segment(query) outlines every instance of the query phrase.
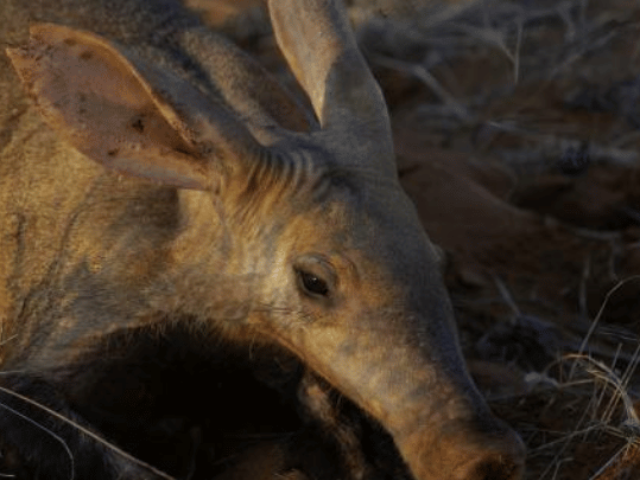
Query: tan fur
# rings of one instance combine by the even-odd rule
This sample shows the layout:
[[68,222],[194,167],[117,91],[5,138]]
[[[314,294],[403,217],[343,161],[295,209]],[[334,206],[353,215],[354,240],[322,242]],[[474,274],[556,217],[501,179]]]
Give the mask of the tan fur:
[[[17,77],[4,56],[0,61],[0,98],[7,107],[0,112],[0,355],[4,368],[47,375],[75,361],[107,335],[151,323],[194,321],[235,341],[258,340],[286,347],[388,428],[416,479],[480,480],[494,477],[514,480],[520,477],[524,454],[518,437],[492,416],[466,373],[453,325],[453,312],[439,274],[437,253],[422,230],[414,210],[397,181],[388,116],[381,92],[357,47],[343,7],[338,0],[270,0],[269,9],[279,45],[315,109],[308,113],[250,59],[168,0],[151,7],[146,1],[14,1],[3,7],[0,34]],[[322,279],[328,294],[308,293],[305,278]]]

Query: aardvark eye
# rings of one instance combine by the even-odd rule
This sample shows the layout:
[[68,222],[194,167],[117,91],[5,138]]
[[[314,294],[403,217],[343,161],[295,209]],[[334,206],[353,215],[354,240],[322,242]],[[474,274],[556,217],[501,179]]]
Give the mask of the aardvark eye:
[[314,274],[306,271],[298,270],[298,275],[301,286],[304,292],[310,295],[314,296],[318,296],[327,297],[329,294],[329,287],[326,281]]

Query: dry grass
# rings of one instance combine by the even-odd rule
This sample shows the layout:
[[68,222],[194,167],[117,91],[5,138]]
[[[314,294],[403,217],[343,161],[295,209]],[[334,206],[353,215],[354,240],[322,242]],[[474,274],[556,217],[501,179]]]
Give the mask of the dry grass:
[[[527,479],[597,479],[634,478],[640,468],[638,445],[640,425],[636,409],[640,392],[638,310],[632,300],[638,290],[637,264],[631,253],[636,248],[637,210],[640,188],[635,182],[640,150],[638,126],[640,3],[570,0],[559,2],[498,1],[445,5],[411,18],[373,16],[361,24],[359,35],[367,55],[389,96],[396,128],[410,127],[425,134],[424,146],[467,153],[471,158],[493,157],[515,176],[507,202],[537,214],[563,233],[529,248],[538,250],[543,260],[573,241],[580,243],[579,254],[559,258],[577,273],[562,277],[543,263],[534,272],[516,261],[504,267],[484,258],[477,270],[494,280],[471,290],[454,279],[449,284],[458,308],[466,356],[509,366],[521,372],[521,385],[502,385],[498,396],[485,389],[496,410],[519,429],[530,448]],[[550,356],[548,367],[536,370],[531,355]],[[478,322],[496,334],[488,336]]]

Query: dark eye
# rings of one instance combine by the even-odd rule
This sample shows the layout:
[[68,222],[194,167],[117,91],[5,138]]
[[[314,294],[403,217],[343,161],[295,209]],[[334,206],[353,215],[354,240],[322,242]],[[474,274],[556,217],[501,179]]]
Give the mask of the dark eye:
[[298,273],[301,285],[305,292],[313,295],[326,297],[329,293],[329,288],[327,282],[321,278],[314,274],[305,271],[299,270]]

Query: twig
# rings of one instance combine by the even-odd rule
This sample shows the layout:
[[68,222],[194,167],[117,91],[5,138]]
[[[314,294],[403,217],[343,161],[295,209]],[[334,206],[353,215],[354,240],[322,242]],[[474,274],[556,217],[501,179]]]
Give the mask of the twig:
[[[19,399],[45,412],[63,422],[75,428],[105,447],[128,460],[148,470],[162,478],[168,480],[176,480],[175,478],[163,472],[149,464],[141,460],[136,458],[118,447],[108,442],[96,434],[79,424],[46,406],[23,395],[4,387],[0,386],[0,391]],[[32,420],[7,406],[0,403],[0,407],[7,409],[14,412],[23,418],[40,427],[45,428]],[[55,437],[57,436],[51,432],[50,433]]]
[[380,54],[376,54],[369,57],[372,62],[389,69],[406,72],[412,75],[424,83],[434,93],[440,98],[442,102],[450,108],[458,119],[468,124],[474,123],[475,120],[473,115],[449,93],[427,69],[420,65],[410,63]]

